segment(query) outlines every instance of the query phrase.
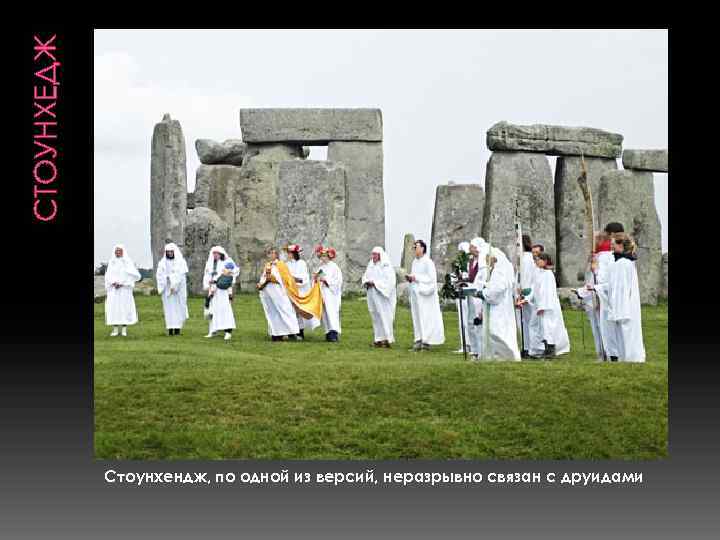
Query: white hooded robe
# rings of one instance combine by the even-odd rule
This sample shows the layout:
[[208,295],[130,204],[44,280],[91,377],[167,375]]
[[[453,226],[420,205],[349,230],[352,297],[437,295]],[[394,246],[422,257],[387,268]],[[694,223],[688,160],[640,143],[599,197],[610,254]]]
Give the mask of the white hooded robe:
[[[268,324],[269,335],[276,336],[294,335],[299,333],[299,327],[296,313],[291,301],[287,294],[284,284],[277,266],[274,263],[271,267],[271,273],[276,282],[268,282],[260,291],[260,297]],[[264,268],[259,283],[262,284],[266,282],[266,278]]]
[[367,303],[373,326],[374,336],[374,342],[387,340],[390,344],[394,342],[394,322],[396,306],[396,274],[388,256],[382,248],[376,247],[372,251],[381,255],[378,263],[374,263],[371,258],[365,272],[362,277],[362,284],[373,282],[375,286],[367,288]]
[[569,337],[565,326],[557,289],[554,273],[550,270],[537,268],[533,285],[533,290],[528,299],[532,306],[533,318],[531,322],[533,329],[528,349],[531,356],[538,356],[543,354],[545,350],[543,339],[550,345],[555,345],[555,351],[557,355],[568,353],[570,349]]
[[321,265],[317,270],[323,272],[322,279],[326,280],[327,285],[321,283],[321,292],[323,300],[322,322],[326,333],[331,331],[335,331],[339,334],[341,333],[340,314],[342,287],[343,280],[341,271],[339,267],[334,261],[331,260],[326,263]]
[[189,317],[187,305],[187,288],[186,275],[188,271],[187,263],[177,245],[170,243],[165,246],[165,251],[174,251],[174,259],[169,259],[165,256],[159,261],[156,272],[156,283],[158,292],[161,296],[163,307],[166,329],[179,329],[183,327],[184,323]]
[[[297,283],[298,293],[303,296],[308,294],[312,287],[312,285],[307,264],[303,259],[296,260],[291,257],[289,257],[286,263],[293,278],[301,279],[301,281]],[[320,325],[320,321],[316,318],[308,319],[303,318],[301,315],[297,314],[296,316],[298,323],[299,329],[315,329]]]
[[409,292],[415,342],[420,341],[428,345],[436,345],[443,344],[445,340],[443,319],[440,307],[437,285],[437,276],[436,267],[428,255],[424,254],[421,258],[414,258],[411,269],[411,274],[416,280],[410,283]]
[[[105,310],[106,324],[110,326],[131,325],[139,322],[133,295],[134,284],[141,279],[141,275],[123,245],[115,245],[104,276],[107,295],[105,302]],[[114,251],[120,247],[123,251],[123,257],[116,257]],[[120,284],[119,288],[113,287],[115,283]]]
[[[235,329],[236,327],[234,315],[230,299],[230,294],[236,278],[239,273],[239,268],[221,246],[212,247],[205,267],[203,278],[203,287],[206,291],[210,289],[210,280],[216,280],[221,274],[225,265],[229,262],[233,263],[234,267],[232,272],[233,284],[229,289],[219,289],[213,285],[214,291],[209,308],[212,315],[209,326],[209,330],[211,333],[222,330]],[[226,256],[224,260],[218,259],[214,270],[214,264],[213,251],[217,251]]]

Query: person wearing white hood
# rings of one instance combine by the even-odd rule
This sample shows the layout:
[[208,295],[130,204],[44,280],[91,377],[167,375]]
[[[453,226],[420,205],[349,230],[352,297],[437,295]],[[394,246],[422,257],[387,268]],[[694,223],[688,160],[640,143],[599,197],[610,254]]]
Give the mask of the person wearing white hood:
[[141,275],[123,245],[117,244],[114,248],[104,275],[105,286],[107,293],[105,304],[106,325],[114,327],[110,336],[118,336],[121,327],[122,336],[127,336],[127,325],[137,324],[138,318],[133,293],[135,283],[141,279]]
[[410,282],[409,292],[415,342],[411,350],[415,352],[429,350],[430,346],[443,344],[445,340],[443,319],[440,307],[437,285],[437,273],[435,265],[428,255],[426,243],[419,239],[415,244],[415,258],[412,264],[411,273],[406,276],[406,280]]
[[362,285],[366,288],[368,309],[372,320],[374,336],[373,346],[390,348],[394,340],[394,322],[396,306],[396,276],[395,271],[386,253],[382,247],[375,247],[372,251],[371,258],[362,277]]
[[486,280],[478,282],[479,296],[483,301],[482,349],[480,358],[487,360],[509,360],[520,361],[520,356],[517,341],[517,328],[513,295],[515,283],[514,268],[503,251],[492,246],[488,251],[488,275]]
[[[468,342],[470,350],[474,357],[478,357],[482,354],[483,310],[483,301],[476,296],[468,298],[466,318],[468,327]],[[469,286],[479,290],[483,282],[487,280],[488,269],[487,262],[487,255],[490,247],[484,239],[480,237],[476,237],[470,243],[470,252],[473,256],[473,260],[469,268],[469,274],[468,276]]]
[[[231,303],[233,286],[239,271],[238,267],[221,246],[215,246],[211,248],[205,267],[203,278],[203,289],[208,291],[210,300],[208,306],[208,311],[210,316],[209,331],[205,337],[210,338],[214,336],[215,332],[221,330],[225,331],[224,340],[231,340],[232,331],[236,326]],[[218,286],[218,281],[223,273],[231,277],[230,287],[224,288]]]
[[[460,342],[459,349],[454,352],[457,353],[464,354],[463,345],[463,325],[464,327],[466,341],[468,338],[468,320],[464,313],[461,322],[460,311],[463,305],[459,298],[455,300],[458,317],[459,336]],[[458,243],[458,252],[463,252],[470,255],[470,243],[466,241]],[[467,272],[463,272],[458,278],[460,280],[467,280],[469,275]],[[469,343],[466,342],[466,349],[470,351]]]
[[156,282],[158,291],[162,299],[166,328],[170,336],[179,335],[184,323],[189,317],[187,305],[187,290],[186,275],[188,271],[188,266],[178,246],[174,243],[169,243],[164,247],[165,252],[164,257],[159,261],[156,272]]

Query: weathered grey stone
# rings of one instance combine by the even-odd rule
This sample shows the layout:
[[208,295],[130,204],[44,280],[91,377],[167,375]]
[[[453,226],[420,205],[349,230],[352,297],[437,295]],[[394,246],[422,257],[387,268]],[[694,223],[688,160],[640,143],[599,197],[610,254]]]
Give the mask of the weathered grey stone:
[[557,289],[558,297],[561,303],[568,304],[571,308],[576,309],[582,309],[582,304],[580,300],[575,292],[573,292],[574,288],[565,288],[561,287]]
[[337,252],[336,261],[343,273],[344,289],[348,289],[346,248],[346,171],[342,164],[326,161],[303,160],[280,162],[278,181],[278,215],[280,216],[275,245],[280,246],[290,243],[297,243],[303,248],[306,258],[310,258],[314,247],[318,244],[334,247]]
[[415,257],[415,249],[414,247],[415,239],[413,234],[406,234],[404,237],[402,255],[400,263],[400,267],[407,271],[409,271],[412,265],[412,263]]
[[210,139],[197,139],[195,143],[196,150],[201,163],[210,165],[215,164],[227,164],[241,166],[246,149],[246,145],[242,140],[233,139],[227,140],[221,143]]
[[186,206],[188,210],[194,209],[196,207],[195,202],[195,197],[194,192],[188,192],[186,198],[187,196],[187,199]]
[[382,118],[380,109],[284,108],[267,108],[263,109],[240,109],[240,123],[243,140],[248,143],[277,142],[286,142],[310,145],[324,145],[332,141],[363,141],[378,142],[382,141]]
[[[569,156],[557,158],[555,177],[555,216],[557,228],[556,241],[557,241],[556,274],[558,285],[562,287],[576,287],[582,284],[583,280],[578,280],[578,274],[585,272],[587,261],[586,242],[584,238],[585,206],[581,190],[576,179],[581,175],[581,158]],[[603,229],[606,223],[598,223],[598,194],[600,179],[607,172],[617,170],[617,163],[615,159],[587,158],[585,160],[588,171],[588,181],[595,211],[595,230]]]
[[624,169],[629,169],[668,173],[668,150],[635,150],[627,149],[623,151],[622,160]]
[[664,253],[662,256],[662,269],[663,281],[660,294],[660,297],[666,299],[668,298],[668,253]]
[[[439,281],[443,280],[446,273],[450,272],[450,264],[457,254],[457,245],[463,241],[469,241],[476,237],[481,235],[485,202],[485,194],[480,184],[452,184],[440,185],[436,187],[435,203],[429,250],[431,258],[435,264]],[[414,257],[414,250],[410,245],[410,265]]]
[[597,211],[600,223],[617,222],[622,223],[626,232],[630,235],[637,245],[637,260],[636,264],[640,289],[641,303],[656,305],[662,284],[661,226],[655,206],[653,174],[649,172],[626,170],[608,172],[601,177],[599,187]]
[[310,148],[306,146],[303,146],[302,149],[302,154],[304,159],[307,159],[310,155]]
[[155,125],[152,140],[150,192],[151,210],[151,245],[154,268],[162,257],[166,238],[171,237],[182,242],[187,210],[187,180],[185,142],[180,122],[171,119],[169,114],[165,114],[162,121]]
[[101,303],[105,300],[107,293],[105,286],[105,279],[104,275],[100,276],[94,276],[94,303]]
[[245,155],[243,163],[247,163],[251,159],[258,161],[278,163],[282,161],[298,159],[305,159],[306,157],[303,147],[298,145],[284,144],[279,143],[275,144],[248,144],[246,148]]
[[249,289],[255,285],[264,261],[266,248],[274,243],[278,224],[277,201],[277,181],[279,166],[278,162],[259,160],[251,158],[241,167],[226,165],[207,166],[210,172],[208,198],[208,207],[216,212],[220,218],[231,228],[231,248],[226,248],[233,252],[233,257],[240,267],[240,274],[236,282],[240,290]]
[[360,280],[365,269],[373,246],[385,246],[385,210],[383,184],[383,152],[382,143],[364,142],[333,142],[329,143],[327,157],[328,161],[343,164],[346,170],[347,185],[346,204],[346,243],[347,273],[344,279],[348,290],[360,289]]
[[552,172],[547,157],[541,154],[508,152],[494,152],[487,164],[485,183],[485,205],[483,217],[482,237],[494,246],[501,248],[512,261],[515,250],[515,240],[514,225],[518,215],[524,234],[529,234],[533,242],[542,244],[554,260],[556,256],[555,219]]
[[495,124],[487,131],[487,145],[490,150],[497,151],[511,151],[534,152],[560,156],[579,155],[583,154],[590,157],[600,157],[615,158],[620,156],[623,136],[598,129],[585,127],[572,127],[537,124],[524,126],[512,124],[503,121]]
[[195,207],[208,207],[211,187],[211,185],[215,179],[221,177],[225,178],[231,176],[239,174],[239,167],[232,165],[201,165],[198,168],[196,172],[195,190],[193,196]]
[[[202,280],[204,269],[210,249],[217,244],[223,246],[226,250],[230,250],[230,227],[212,210],[205,207],[198,207],[188,212],[185,230],[185,247],[183,254],[188,264],[189,270],[187,277],[188,283],[188,291],[194,294],[203,294],[202,287]],[[230,256],[235,260],[235,254],[229,251]]]

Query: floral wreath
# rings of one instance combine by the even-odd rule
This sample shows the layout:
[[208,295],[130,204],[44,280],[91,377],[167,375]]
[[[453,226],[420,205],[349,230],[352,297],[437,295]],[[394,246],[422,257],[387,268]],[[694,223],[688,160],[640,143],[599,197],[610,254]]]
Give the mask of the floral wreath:
[[300,245],[296,244],[289,244],[284,248],[287,252],[292,253],[302,253],[302,249]]
[[330,259],[334,259],[336,256],[336,250],[331,247],[325,247],[321,245],[315,246],[315,254],[319,257],[323,255],[327,255]]

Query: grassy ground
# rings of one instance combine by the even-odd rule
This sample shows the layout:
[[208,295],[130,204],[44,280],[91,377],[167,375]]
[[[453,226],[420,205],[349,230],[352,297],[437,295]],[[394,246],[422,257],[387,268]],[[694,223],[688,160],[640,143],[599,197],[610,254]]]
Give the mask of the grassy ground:
[[140,323],[129,328],[129,338],[111,337],[104,323],[104,304],[95,304],[95,457],[109,459],[486,459],[574,459],[597,458],[652,459],[667,457],[668,356],[667,305],[643,308],[644,339],[647,351],[647,364],[595,364],[592,337],[584,313],[564,311],[573,352],[553,361],[470,363],[454,352],[459,342],[456,312],[445,312],[446,345],[427,353],[411,353],[412,329],[409,310],[398,305],[394,349],[371,349],[372,331],[366,304],[358,298],[343,301],[341,342],[327,344],[320,328],[304,342],[270,343],[260,302],[256,295],[236,296],[234,306],[238,327],[229,343],[218,337],[206,340],[207,324],[202,318],[202,299],[190,299],[190,318],[181,336],[167,337],[159,297],[136,297]]

